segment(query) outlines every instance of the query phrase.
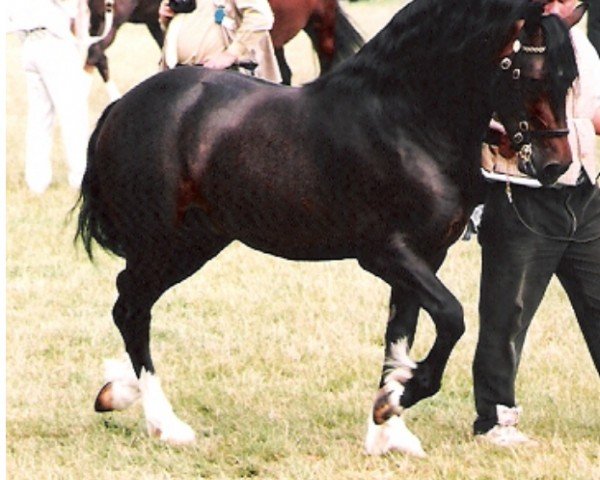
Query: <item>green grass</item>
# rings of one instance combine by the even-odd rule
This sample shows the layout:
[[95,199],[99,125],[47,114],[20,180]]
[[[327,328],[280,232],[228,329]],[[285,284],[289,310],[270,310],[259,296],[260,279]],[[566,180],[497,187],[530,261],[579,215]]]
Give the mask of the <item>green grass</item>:
[[[139,404],[122,413],[96,414],[91,406],[103,379],[102,359],[122,355],[122,342],[109,314],[116,295],[114,281],[123,261],[100,253],[94,266],[72,242],[75,225],[68,215],[77,195],[67,185],[60,141],[55,149],[55,185],[41,197],[30,195],[22,181],[23,147],[26,101],[17,40],[7,37],[7,106],[6,171],[7,185],[6,350],[7,474],[10,479],[128,479],[235,478],[288,479],[600,479],[600,410],[598,378],[565,295],[554,281],[535,319],[525,349],[518,385],[518,399],[524,407],[523,429],[542,442],[538,448],[526,451],[501,451],[474,443],[470,434],[474,413],[470,369],[477,333],[479,250],[476,242],[461,242],[452,248],[440,275],[465,306],[467,330],[451,357],[440,393],[407,411],[408,424],[421,439],[430,457],[420,460],[397,454],[377,459],[361,453],[367,418],[380,373],[389,288],[350,261],[312,264],[280,260],[234,244],[198,274],[166,293],[154,308],[153,355],[166,392],[178,414],[194,428],[199,438],[194,446],[173,449],[147,437]],[[159,53],[142,27],[126,26],[110,51],[114,77],[123,91],[154,71]],[[348,6],[367,32],[383,24],[398,3],[370,1]],[[289,55],[296,67],[298,83],[314,75],[314,59],[307,55],[305,39],[299,38]],[[424,355],[434,336],[431,321],[422,317],[413,357]],[[97,117],[107,100],[98,80],[94,81],[91,100],[92,116]]]

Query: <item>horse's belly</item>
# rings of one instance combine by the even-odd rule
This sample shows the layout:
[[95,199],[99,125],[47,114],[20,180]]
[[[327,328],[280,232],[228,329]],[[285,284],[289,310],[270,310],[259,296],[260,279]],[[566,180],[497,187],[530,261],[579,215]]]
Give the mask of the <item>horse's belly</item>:
[[353,234],[345,232],[341,232],[326,228],[319,228],[314,225],[303,225],[295,220],[283,223],[271,222],[259,222],[254,225],[242,225],[238,222],[234,225],[230,225],[227,231],[232,237],[252,248],[265,253],[292,260],[329,260],[342,259],[356,256],[357,244]]

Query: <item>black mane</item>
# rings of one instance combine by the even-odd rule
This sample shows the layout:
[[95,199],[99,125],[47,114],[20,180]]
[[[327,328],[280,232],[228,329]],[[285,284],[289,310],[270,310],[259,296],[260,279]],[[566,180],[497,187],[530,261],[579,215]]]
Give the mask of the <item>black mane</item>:
[[[452,143],[464,136],[467,126],[473,125],[473,119],[491,114],[490,91],[496,69],[493,59],[508,41],[514,23],[524,15],[528,0],[414,0],[396,14],[388,24],[353,57],[328,74],[308,84],[306,88],[316,91],[328,91],[327,95],[348,95],[354,98],[368,98],[370,93],[385,99],[390,121],[394,123],[431,125],[431,132],[410,132],[423,138],[422,144],[429,143],[433,137],[440,138],[435,132],[452,130]],[[483,131],[475,134],[483,136]]]
[[578,74],[577,64],[574,55],[569,33],[560,18],[554,15],[550,15],[542,18],[541,26],[547,50],[546,57],[546,69],[555,74],[547,76],[550,83],[550,91],[553,97],[555,104],[563,96],[565,91],[571,86]]
[[[494,107],[492,93],[499,71],[498,64],[501,51],[511,40],[516,22],[531,15],[541,14],[541,6],[526,0],[414,0],[396,14],[386,26],[353,57],[328,74],[308,84],[305,88],[320,96],[321,102],[329,102],[333,109],[341,96],[346,96],[360,102],[363,110],[373,112],[366,122],[372,125],[378,118],[378,135],[398,135],[392,131],[397,124],[424,148],[441,149],[453,154],[473,156],[473,165],[477,164],[478,150]],[[567,29],[556,16],[542,17],[541,25],[548,47],[547,61],[551,91],[559,99],[576,76],[577,71]],[[342,110],[338,115],[348,114]]]
[[482,60],[491,60],[490,55],[497,52],[507,40],[507,33],[518,18],[522,17],[527,0],[414,0],[396,14],[386,26],[351,59],[330,74],[313,82],[314,86],[334,85],[338,88],[372,88],[380,92],[393,91],[409,88],[419,90],[424,81],[429,82],[428,77],[441,80],[447,79],[450,73],[471,70],[470,65],[479,65]]

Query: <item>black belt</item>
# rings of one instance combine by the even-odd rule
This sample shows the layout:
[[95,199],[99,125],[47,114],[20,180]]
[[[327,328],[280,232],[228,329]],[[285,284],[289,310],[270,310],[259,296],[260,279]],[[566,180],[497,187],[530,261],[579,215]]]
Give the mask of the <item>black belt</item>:
[[33,34],[34,33],[44,31],[48,29],[45,27],[36,27],[32,29],[26,29],[22,31],[27,35]]

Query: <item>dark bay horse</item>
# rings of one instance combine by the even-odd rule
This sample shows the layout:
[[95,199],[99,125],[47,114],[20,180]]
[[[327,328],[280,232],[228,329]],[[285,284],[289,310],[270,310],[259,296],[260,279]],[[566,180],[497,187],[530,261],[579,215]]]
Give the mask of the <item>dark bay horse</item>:
[[[492,112],[497,112],[521,158],[521,167],[545,185],[553,183],[572,161],[566,136],[565,95],[578,72],[566,24],[555,16],[541,17],[542,4],[526,0],[415,0],[395,15],[386,27],[352,57],[327,74],[300,88],[276,85],[231,72],[184,67],[152,76],[106,109],[90,139],[87,169],[82,185],[78,233],[91,257],[93,241],[127,260],[117,279],[118,298],[112,313],[131,361],[122,373],[111,375],[95,401],[98,412],[125,408],[141,396],[149,433],[174,444],[193,441],[193,430],[176,417],[160,386],[150,354],[151,307],[167,289],[196,272],[236,238],[258,250],[289,259],[319,261],[351,258],[391,286],[390,312],[385,339],[385,361],[367,436],[366,451],[377,455],[394,449],[423,455],[419,440],[404,426],[402,410],[439,391],[448,357],[465,329],[461,304],[435,275],[451,245],[460,237],[470,213],[479,200],[481,146]],[[408,357],[421,307],[430,315],[438,332],[429,354],[417,364]]]
[[[325,73],[342,60],[352,55],[363,45],[364,41],[359,32],[355,29],[339,4],[338,0],[269,0],[275,19],[271,35],[283,81],[288,86],[291,82],[291,71],[284,54],[284,46],[302,30],[306,32],[318,57],[321,73]],[[90,46],[86,64],[97,68],[106,83],[109,78],[108,60],[104,52],[114,40],[118,28],[125,22],[146,24],[151,34],[159,46],[163,45],[164,36],[158,21],[158,10],[161,0],[114,0],[114,19],[112,28],[104,39]],[[97,34],[102,30],[104,24],[105,0],[88,0],[90,11],[90,33]]]

